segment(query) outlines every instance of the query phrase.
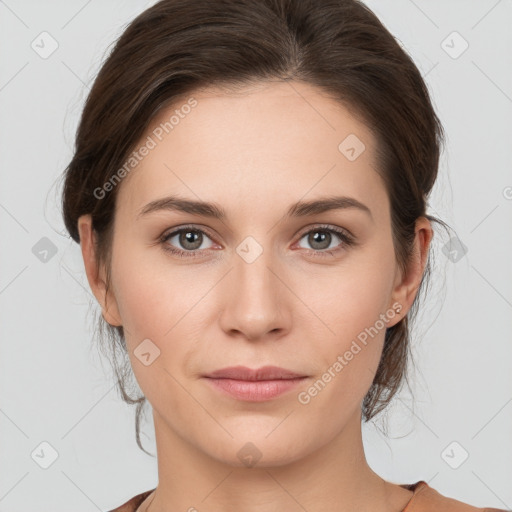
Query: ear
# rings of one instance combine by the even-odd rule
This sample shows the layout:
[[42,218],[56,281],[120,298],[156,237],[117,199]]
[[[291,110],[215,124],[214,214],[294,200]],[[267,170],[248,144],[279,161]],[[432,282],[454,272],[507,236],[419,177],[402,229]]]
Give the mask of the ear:
[[390,324],[389,327],[395,324],[407,314],[411,307],[417,294],[423,275],[428,258],[430,244],[433,235],[433,231],[429,220],[423,216],[417,219],[415,227],[415,236],[413,244],[413,248],[410,261],[406,272],[404,273],[397,268],[396,276],[391,300],[392,308],[399,313],[395,322]]
[[90,214],[79,216],[78,223],[78,228],[80,239],[80,244],[86,273],[89,284],[92,291],[102,308],[102,315],[106,322],[114,326],[118,326],[122,325],[116,300],[112,290],[106,291],[106,274],[103,265],[98,269],[96,250],[96,234],[92,227],[92,219]]

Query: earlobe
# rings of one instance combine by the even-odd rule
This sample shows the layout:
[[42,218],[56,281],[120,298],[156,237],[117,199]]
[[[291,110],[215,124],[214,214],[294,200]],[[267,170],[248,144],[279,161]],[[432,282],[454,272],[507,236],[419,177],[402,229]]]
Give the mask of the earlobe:
[[410,309],[418,292],[421,283],[428,258],[430,243],[433,235],[433,231],[429,220],[423,216],[416,220],[414,245],[410,261],[406,273],[397,271],[397,276],[391,300],[392,305],[397,303],[401,305],[400,318],[404,317]]
[[116,326],[122,325],[114,295],[109,291],[107,295],[105,273],[103,267],[99,267],[97,263],[96,252],[96,236],[92,226],[92,219],[90,214],[79,216],[78,223],[78,228],[80,239],[80,245],[86,273],[90,288],[96,298],[102,309],[102,315],[105,321],[111,325]]

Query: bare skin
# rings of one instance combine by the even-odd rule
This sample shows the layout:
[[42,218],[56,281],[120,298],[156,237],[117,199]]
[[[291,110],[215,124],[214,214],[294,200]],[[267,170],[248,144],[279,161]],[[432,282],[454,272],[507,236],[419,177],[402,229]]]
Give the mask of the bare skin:
[[[393,249],[389,201],[383,181],[376,170],[375,139],[369,128],[338,103],[308,84],[275,82],[245,88],[244,93],[230,94],[216,88],[191,94],[199,102],[122,181],[118,192],[112,260],[112,287],[105,299],[105,267],[97,273],[90,216],[79,218],[82,253],[89,283],[109,324],[123,325],[135,377],[153,409],[158,459],[159,486],[138,509],[142,512],[209,510],[218,512],[333,511],[400,512],[414,493],[377,475],[366,462],[361,435],[361,403],[373,380],[382,351],[385,328],[380,328],[330,381],[305,404],[298,400],[298,392],[307,392],[364,331],[385,315],[387,328],[395,324],[409,311],[419,287],[433,233],[428,219],[418,218],[413,258],[406,273],[400,272]],[[202,376],[208,372],[236,364],[256,368],[266,365],[280,366],[308,376],[296,389],[264,402],[246,402],[218,392]],[[176,211],[156,211],[136,218],[148,202],[171,195],[216,203],[227,211],[225,220]],[[291,204],[335,195],[353,198],[367,206],[370,212],[352,206],[307,216],[285,218]],[[337,147],[351,133],[365,144],[365,150],[352,162]],[[161,353],[146,367],[133,352],[147,338]],[[252,237],[263,252],[249,263],[236,250],[247,237]],[[237,453],[250,442],[257,448],[260,459],[250,468]],[[176,234],[164,242],[160,237],[184,226],[205,231],[189,239]],[[350,231],[357,243],[348,246],[335,232],[324,231],[332,226]],[[179,104],[159,114],[142,140],[170,115]],[[163,250],[167,245],[198,257],[180,257]],[[318,232],[327,238],[327,244],[314,236]]]

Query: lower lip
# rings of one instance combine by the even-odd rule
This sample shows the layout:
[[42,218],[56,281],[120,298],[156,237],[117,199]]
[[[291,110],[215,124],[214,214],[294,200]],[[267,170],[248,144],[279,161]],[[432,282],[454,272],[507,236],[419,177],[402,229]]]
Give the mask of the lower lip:
[[229,379],[211,378],[207,378],[211,385],[237,399],[254,402],[262,402],[276,397],[293,389],[305,380],[306,376],[302,378],[258,381],[249,381]]

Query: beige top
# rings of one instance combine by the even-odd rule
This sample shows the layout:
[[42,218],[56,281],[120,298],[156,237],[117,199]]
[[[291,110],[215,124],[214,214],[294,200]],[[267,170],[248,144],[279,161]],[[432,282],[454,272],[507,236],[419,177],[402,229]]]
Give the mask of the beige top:
[[[400,486],[406,489],[415,492],[402,512],[506,512],[506,509],[486,508],[478,508],[451,498],[442,495],[437,491],[429,486],[425,481],[419,481],[414,484],[404,484]],[[119,507],[109,512],[137,512],[137,509],[142,503],[155,489],[151,489],[135,496]]]

